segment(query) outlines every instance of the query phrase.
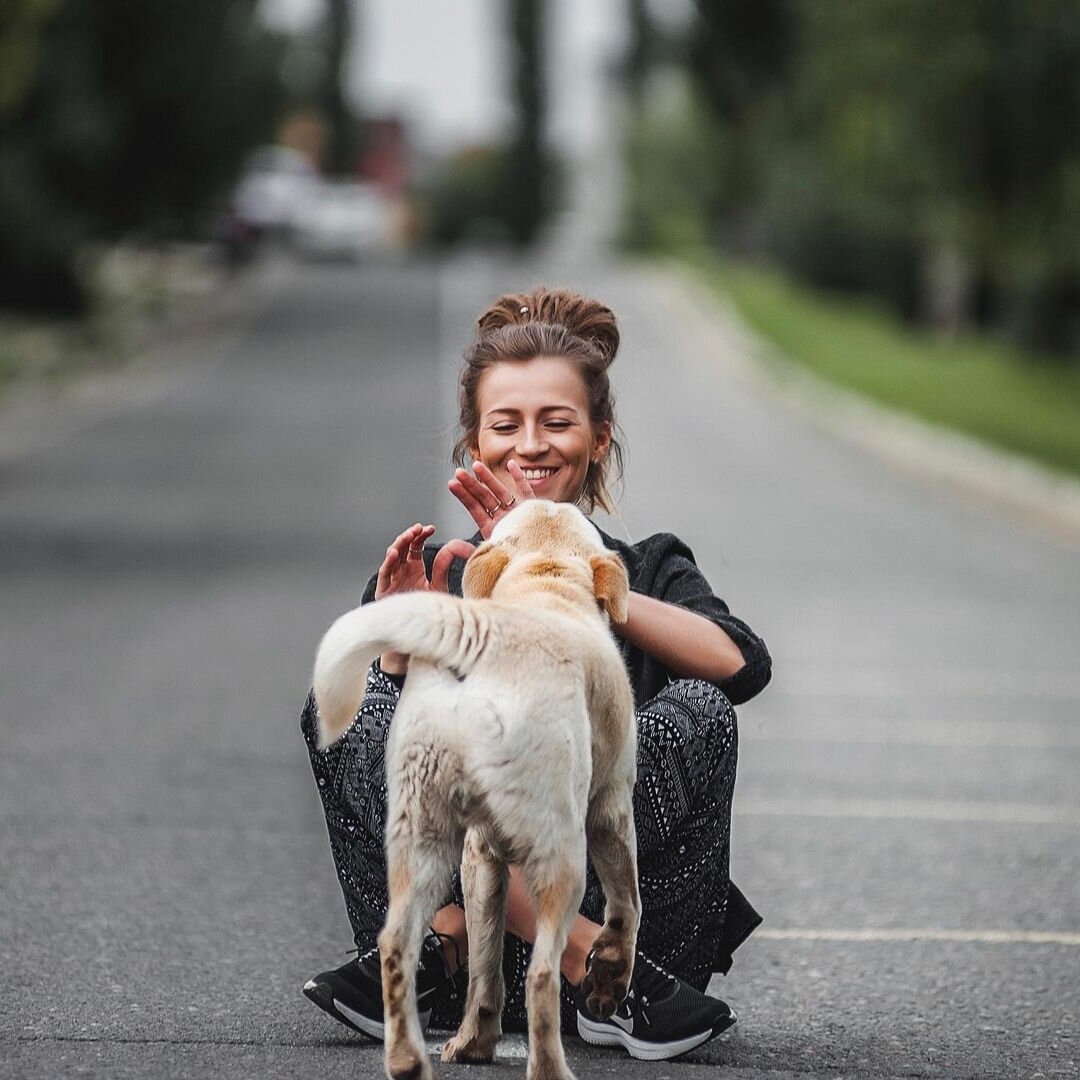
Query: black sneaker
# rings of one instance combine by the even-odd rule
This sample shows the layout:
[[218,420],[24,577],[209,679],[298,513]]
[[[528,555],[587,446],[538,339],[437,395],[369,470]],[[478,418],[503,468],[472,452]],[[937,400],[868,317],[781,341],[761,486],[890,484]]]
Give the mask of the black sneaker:
[[[381,985],[381,960],[377,946],[340,967],[317,975],[304,985],[303,993],[322,1010],[351,1029],[378,1040],[384,1037],[384,1016]],[[433,1007],[443,998],[450,986],[452,976],[444,955],[440,935],[432,931],[423,941],[416,979],[417,1004],[421,1027],[426,1030]]]
[[583,1040],[594,1045],[622,1045],[635,1059],[652,1060],[669,1059],[688,1052],[705,1043],[733,1025],[737,1018],[725,1002],[702,993],[666,972],[638,953],[626,998],[608,1020],[602,1020],[590,1013],[585,1003],[585,994],[579,991],[576,1000],[578,1033]]

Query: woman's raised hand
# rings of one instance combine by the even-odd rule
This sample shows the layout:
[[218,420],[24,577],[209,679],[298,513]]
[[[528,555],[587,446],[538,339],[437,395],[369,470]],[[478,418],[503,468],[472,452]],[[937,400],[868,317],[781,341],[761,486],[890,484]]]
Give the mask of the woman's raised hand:
[[488,539],[495,524],[518,502],[534,498],[532,488],[516,461],[510,460],[507,464],[507,471],[514,484],[513,490],[505,484],[481,461],[475,462],[472,473],[460,467],[448,483],[449,490],[462,504],[476,523],[484,539]]
[[375,599],[396,593],[426,589],[428,585],[423,558],[423,545],[435,532],[435,526],[416,523],[401,533],[387,549],[377,577]]
[[448,571],[453,560],[456,556],[467,560],[475,549],[468,541],[457,539],[450,540],[438,551],[433,563],[431,581],[427,579],[423,557],[424,544],[435,533],[435,526],[417,523],[401,533],[387,549],[383,562],[379,569],[376,583],[375,600],[392,594],[412,591],[431,591],[448,592]]
[[[454,539],[445,544],[438,552],[433,563],[431,581],[427,579],[423,557],[423,545],[435,532],[435,526],[417,523],[400,534],[388,548],[377,575],[375,594],[376,601],[391,595],[415,591],[431,591],[448,592],[448,574],[451,563],[455,556],[467,559],[476,548],[466,540]],[[408,655],[385,651],[380,658],[380,665],[385,674],[404,675],[408,667]]]

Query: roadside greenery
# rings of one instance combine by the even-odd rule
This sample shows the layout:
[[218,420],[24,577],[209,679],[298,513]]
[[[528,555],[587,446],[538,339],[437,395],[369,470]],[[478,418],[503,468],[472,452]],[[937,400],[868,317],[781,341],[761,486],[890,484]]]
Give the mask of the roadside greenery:
[[631,108],[628,148],[626,242],[638,249],[664,250],[698,238],[728,256],[766,258],[808,285],[874,297],[908,321],[954,334],[971,327],[990,329],[1032,352],[1080,360],[1080,126],[1072,120],[1080,109],[1080,9],[1075,0],[858,0],[694,0],[695,18],[679,29],[653,21],[650,6],[637,0],[626,77]]
[[783,354],[824,377],[885,404],[972,435],[1066,471],[1080,474],[1080,370],[981,335],[964,334],[951,341],[904,323],[880,301],[827,296],[797,284],[778,271],[719,262],[706,256],[692,260],[708,282],[731,299],[743,320],[762,337],[777,346]]
[[135,4],[121,0],[12,0],[0,24],[0,308],[63,315],[87,315],[93,298],[88,254],[125,240],[159,241],[205,233],[205,222],[227,194],[249,150],[271,134],[283,96],[280,71],[285,41],[263,27],[256,16],[257,0],[187,0],[182,4]]

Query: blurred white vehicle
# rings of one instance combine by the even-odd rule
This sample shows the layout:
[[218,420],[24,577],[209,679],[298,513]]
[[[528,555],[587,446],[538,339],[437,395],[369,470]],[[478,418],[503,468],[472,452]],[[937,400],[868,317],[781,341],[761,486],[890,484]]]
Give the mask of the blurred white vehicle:
[[318,185],[296,220],[292,238],[298,251],[313,258],[331,258],[354,259],[386,247],[390,231],[390,215],[387,201],[374,184],[351,181],[324,181]]
[[291,232],[319,185],[317,173],[304,155],[285,147],[265,146],[256,151],[246,167],[233,196],[233,214],[240,222],[262,234],[287,234]]

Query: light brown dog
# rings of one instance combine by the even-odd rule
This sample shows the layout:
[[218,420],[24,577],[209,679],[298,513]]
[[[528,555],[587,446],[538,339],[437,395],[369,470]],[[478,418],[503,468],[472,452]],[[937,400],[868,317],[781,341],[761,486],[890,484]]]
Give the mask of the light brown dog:
[[384,1001],[386,1070],[394,1080],[431,1078],[416,1009],[414,975],[424,934],[435,911],[446,900],[452,871],[460,861],[469,945],[469,986],[462,1025],[441,1051],[444,1062],[492,1061],[505,997],[501,963],[509,864],[520,866],[535,909],[537,931],[526,986],[529,1033],[528,1080],[573,1080],[560,1041],[559,964],[585,885],[586,846],[608,902],[586,981],[590,1010],[607,1018],[627,992],[640,916],[633,809],[636,723],[629,680],[607,623],[626,620],[628,587],[626,569],[579,510],[570,505],[529,499],[503,518],[465,566],[464,599],[433,593],[397,594],[348,613],[331,626],[318,651],[314,681],[323,746],[344,734],[356,714],[367,667],[385,649],[410,654],[409,674],[393,721],[387,747],[389,912],[379,940]]

